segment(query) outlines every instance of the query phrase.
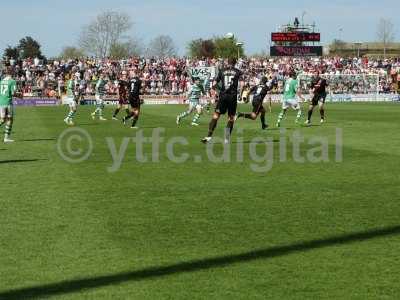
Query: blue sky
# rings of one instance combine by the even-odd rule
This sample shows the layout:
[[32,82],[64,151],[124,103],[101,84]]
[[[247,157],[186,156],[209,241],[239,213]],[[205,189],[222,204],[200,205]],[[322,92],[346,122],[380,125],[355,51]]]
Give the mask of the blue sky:
[[[383,17],[391,19],[395,26],[396,40],[400,40],[400,0],[365,1],[357,0],[332,0],[328,1],[306,0],[280,0],[276,1],[258,0],[205,0],[201,1],[187,0],[145,0],[141,1],[133,0],[27,0],[7,1],[1,0],[2,15],[1,20],[2,30],[0,41],[0,49],[4,49],[9,44],[14,45],[22,37],[29,35],[38,40],[42,45],[44,54],[48,56],[57,55],[64,46],[76,45],[80,29],[99,13],[109,9],[126,12],[133,18],[134,26],[131,34],[147,42],[159,34],[168,34],[173,38],[179,49],[180,54],[184,54],[187,41],[201,37],[205,38],[232,32],[245,43],[247,53],[256,53],[269,47],[269,34],[276,29],[278,25],[287,23],[297,16],[301,17],[302,13],[306,12],[305,21],[311,23],[315,21],[322,35],[323,42],[327,43],[339,37],[347,41],[374,41],[376,37],[376,27],[379,19]],[[339,28],[344,28],[341,34]]]

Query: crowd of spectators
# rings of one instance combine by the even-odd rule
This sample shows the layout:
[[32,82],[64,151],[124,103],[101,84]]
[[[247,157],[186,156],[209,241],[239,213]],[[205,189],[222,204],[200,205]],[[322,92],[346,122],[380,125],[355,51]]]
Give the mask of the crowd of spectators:
[[[18,84],[26,95],[45,97],[61,97],[65,89],[65,84],[71,73],[79,79],[83,95],[94,95],[94,86],[100,72],[105,73],[111,83],[117,80],[122,70],[134,70],[139,72],[144,84],[144,93],[148,95],[185,95],[191,77],[189,70],[194,67],[219,67],[222,62],[217,59],[168,58],[162,59],[140,58],[132,58],[124,60],[98,59],[89,58],[77,60],[60,60],[44,61],[37,59],[26,59],[21,62],[6,60],[5,64],[10,65],[14,68]],[[398,89],[400,78],[400,59],[375,60],[366,58],[347,58],[335,57],[333,58],[248,58],[239,60],[237,67],[243,71],[245,81],[251,83],[257,82],[264,75],[277,77],[279,84],[277,93],[281,92],[286,71],[291,68],[297,70],[306,83],[316,71],[328,78],[332,93],[395,93]],[[108,84],[107,88],[110,95],[116,93],[116,84]]]

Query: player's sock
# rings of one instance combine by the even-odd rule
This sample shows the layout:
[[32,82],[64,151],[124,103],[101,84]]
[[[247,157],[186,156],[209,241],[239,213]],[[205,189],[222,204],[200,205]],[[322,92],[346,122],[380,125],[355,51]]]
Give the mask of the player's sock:
[[297,123],[302,116],[302,112],[301,109],[299,109],[297,114],[296,121]]
[[193,121],[192,119],[192,123],[197,123],[200,117],[200,114],[198,113],[197,112],[194,116]]
[[310,123],[311,121],[311,119],[313,111],[311,110],[309,110],[308,113],[308,119],[307,119]]
[[68,119],[71,120],[72,120],[75,114],[75,112],[74,111],[70,111],[67,116]]
[[96,107],[97,115],[100,117],[102,117],[103,106],[102,104],[98,104],[96,105],[97,109]]
[[247,113],[243,114],[244,118],[251,119],[252,119],[251,113]]
[[260,120],[263,127],[266,125],[265,120],[266,122],[265,117],[265,113],[262,113],[260,116]]
[[116,117],[120,111],[120,110],[118,107],[114,112],[113,117]]
[[325,118],[325,112],[323,108],[321,109],[320,110],[321,120],[324,120]]
[[189,115],[189,112],[186,111],[184,112],[180,114],[179,113],[179,118],[182,118],[180,119],[184,118]]
[[225,143],[228,143],[230,140],[230,138],[232,134],[234,123],[234,121],[228,121],[225,129],[225,133],[224,140],[225,138]]
[[10,137],[12,129],[12,124],[6,124],[5,127],[5,133],[4,131],[5,135],[5,139],[8,139]]
[[217,124],[218,120],[217,119],[213,119],[210,121],[209,128],[208,137],[211,137],[212,136]]
[[236,117],[239,118],[241,118],[245,116],[245,114],[240,112],[238,112]]
[[228,121],[227,124],[226,128],[229,130],[229,135],[231,135],[233,130],[234,125],[234,121]]
[[285,115],[285,112],[283,111],[279,114],[278,119],[278,121],[276,122],[280,123],[281,123],[281,122]]

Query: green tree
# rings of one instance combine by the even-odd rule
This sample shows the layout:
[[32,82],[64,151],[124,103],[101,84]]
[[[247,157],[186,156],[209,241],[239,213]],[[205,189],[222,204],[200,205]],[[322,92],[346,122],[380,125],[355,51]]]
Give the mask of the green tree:
[[8,46],[4,51],[4,52],[3,56],[8,58],[11,59],[11,58],[16,60],[17,59],[19,58],[19,52],[17,47]]
[[41,45],[35,40],[32,37],[28,36],[19,41],[17,48],[20,54],[21,58],[38,58],[43,59],[44,57],[42,54],[41,49]]
[[239,53],[240,57],[244,56],[244,51],[243,46],[237,46],[237,39],[235,38],[216,37],[215,39],[214,37],[215,51],[215,55],[216,57],[225,58],[237,58]]
[[215,57],[215,48],[216,48],[213,40],[211,39],[205,40],[201,39],[197,39],[189,42],[188,46],[188,50],[189,56],[196,58],[201,58],[205,57],[206,58],[211,58]]

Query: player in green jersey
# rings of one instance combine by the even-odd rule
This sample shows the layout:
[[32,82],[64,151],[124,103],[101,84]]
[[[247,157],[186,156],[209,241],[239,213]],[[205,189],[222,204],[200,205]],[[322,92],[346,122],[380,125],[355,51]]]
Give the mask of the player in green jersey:
[[285,82],[283,99],[282,104],[282,110],[279,115],[278,120],[276,126],[279,127],[281,126],[281,121],[285,116],[288,108],[291,107],[297,112],[296,123],[298,123],[302,115],[301,107],[298,101],[297,96],[304,101],[304,98],[302,97],[295,71],[290,71],[289,76]]
[[95,96],[96,102],[96,107],[95,111],[91,114],[93,121],[98,115],[99,120],[104,121],[108,120],[103,117],[104,102],[104,98],[106,91],[105,87],[107,83],[107,82],[103,73],[101,73],[95,87],[96,92]]
[[67,94],[66,103],[68,104],[69,108],[69,112],[64,121],[67,125],[73,126],[74,125],[73,118],[75,117],[77,109],[77,101],[78,95],[76,85],[77,87],[77,84],[74,78],[74,74],[72,73],[71,72],[70,77],[70,78],[67,82]]
[[5,76],[0,82],[0,126],[5,125],[4,143],[10,143],[15,142],[10,138],[12,129],[13,121],[13,104],[12,99],[15,94],[16,90],[16,81],[12,77],[11,70],[7,69],[5,71]]
[[196,112],[191,124],[193,126],[199,126],[198,121],[203,111],[203,107],[200,103],[200,97],[205,94],[204,86],[203,85],[199,77],[193,77],[193,83],[188,93],[188,97],[189,105],[188,110],[178,115],[176,119],[176,123],[179,125],[181,120],[196,111]]

